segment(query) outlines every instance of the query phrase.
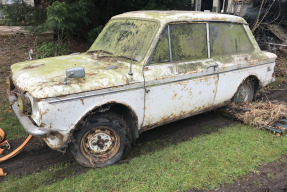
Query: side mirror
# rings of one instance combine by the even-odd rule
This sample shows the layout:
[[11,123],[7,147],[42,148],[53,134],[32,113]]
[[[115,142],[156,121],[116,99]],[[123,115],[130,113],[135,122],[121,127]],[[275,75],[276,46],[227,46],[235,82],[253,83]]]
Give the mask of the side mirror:
[[85,76],[85,69],[82,67],[73,67],[75,68],[70,68],[66,70],[66,76],[63,82],[64,85],[68,84],[67,83],[67,79],[70,78],[84,78]]

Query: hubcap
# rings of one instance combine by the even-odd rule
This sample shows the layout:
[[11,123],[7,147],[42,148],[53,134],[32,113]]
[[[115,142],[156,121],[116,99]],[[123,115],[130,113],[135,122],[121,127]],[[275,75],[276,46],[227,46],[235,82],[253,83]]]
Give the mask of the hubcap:
[[89,159],[92,157],[94,162],[103,162],[108,160],[112,158],[118,151],[120,147],[120,139],[118,134],[112,129],[108,127],[104,126],[100,126],[92,129],[85,134],[82,139],[81,146],[82,153]]
[[251,97],[251,89],[248,85],[244,84],[241,86],[240,87],[236,96],[236,102],[240,102],[239,103],[246,101],[249,101]]
[[88,144],[90,149],[91,149],[96,153],[101,153],[107,151],[112,145],[113,144],[111,136],[105,133],[95,133],[93,136],[92,134]]

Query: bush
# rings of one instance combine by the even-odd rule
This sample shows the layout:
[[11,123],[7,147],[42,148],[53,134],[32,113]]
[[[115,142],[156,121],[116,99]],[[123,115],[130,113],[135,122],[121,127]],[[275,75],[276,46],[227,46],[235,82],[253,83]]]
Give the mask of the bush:
[[60,41],[64,39],[64,37],[70,37],[75,33],[76,33],[80,25],[84,24],[88,24],[90,21],[86,14],[90,8],[90,6],[89,1],[83,0],[79,0],[69,4],[65,2],[61,2],[57,1],[47,8],[47,19],[44,24],[44,25],[47,30],[51,30],[55,32],[57,34]]
[[36,55],[36,59],[39,59],[49,57],[64,55],[70,54],[70,51],[68,47],[63,44],[52,42],[44,42],[40,44],[38,44],[36,45],[35,50]]

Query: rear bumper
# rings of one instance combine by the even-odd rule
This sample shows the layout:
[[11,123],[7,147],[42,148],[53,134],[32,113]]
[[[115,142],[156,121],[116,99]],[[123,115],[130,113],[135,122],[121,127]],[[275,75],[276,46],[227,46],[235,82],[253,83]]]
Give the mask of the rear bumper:
[[11,107],[19,120],[21,124],[27,133],[34,136],[45,136],[50,133],[50,131],[49,129],[45,129],[37,126],[33,124],[32,120],[27,116],[21,113],[18,106],[16,97],[14,95],[10,95],[9,97],[9,101],[12,103],[13,103]]

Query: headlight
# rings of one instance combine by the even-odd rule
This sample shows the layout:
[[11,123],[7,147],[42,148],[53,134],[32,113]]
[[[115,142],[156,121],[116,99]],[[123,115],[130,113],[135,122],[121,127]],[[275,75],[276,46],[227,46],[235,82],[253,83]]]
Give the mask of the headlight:
[[22,113],[26,113],[26,114],[30,115],[32,111],[31,110],[31,104],[30,99],[21,94],[17,94],[17,101],[19,108],[19,109]]
[[31,117],[38,126],[40,126],[41,122],[41,116],[38,104],[39,103],[35,100],[37,99],[33,99],[32,113]]
[[7,89],[9,90],[13,90],[15,87],[9,75],[7,78],[6,76],[6,81]]
[[18,107],[19,105],[19,109],[23,114],[24,112],[24,105],[21,95],[18,95],[17,99]]

